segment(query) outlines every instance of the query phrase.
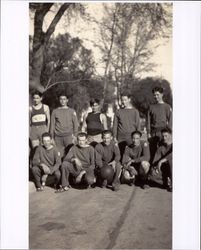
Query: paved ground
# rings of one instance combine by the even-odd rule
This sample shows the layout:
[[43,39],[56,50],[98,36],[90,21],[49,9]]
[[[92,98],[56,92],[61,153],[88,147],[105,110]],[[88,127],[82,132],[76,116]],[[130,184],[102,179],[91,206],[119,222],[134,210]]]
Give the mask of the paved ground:
[[30,192],[30,249],[126,249],[171,249],[172,239],[171,235],[172,219],[171,205],[172,201],[172,194],[163,189],[153,187],[147,190],[143,190],[138,187],[132,187],[125,185],[121,185],[121,190],[117,192],[113,192],[108,189],[102,189],[98,187],[88,190],[71,189],[67,192],[60,194],[55,194],[53,189],[47,187],[45,191],[40,193]]

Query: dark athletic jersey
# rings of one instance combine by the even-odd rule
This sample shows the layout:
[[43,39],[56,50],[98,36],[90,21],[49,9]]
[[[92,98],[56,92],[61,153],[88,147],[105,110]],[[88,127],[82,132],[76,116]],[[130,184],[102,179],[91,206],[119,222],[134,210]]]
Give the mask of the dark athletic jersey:
[[140,130],[140,118],[138,110],[134,108],[130,109],[120,109],[116,112],[114,117],[113,134],[118,140],[123,140],[131,137],[131,133],[136,130]]
[[51,117],[51,126],[50,130],[52,135],[63,136],[74,135],[72,134],[77,135],[78,129],[78,123],[77,116],[75,110],[68,107],[69,108],[58,108],[53,110]]
[[150,159],[150,153],[149,146],[147,142],[141,142],[139,146],[134,146],[133,144],[129,146],[126,147],[125,150],[122,161],[123,164],[127,164],[130,160],[135,160],[136,163],[140,163],[142,161],[149,161]]
[[172,126],[172,111],[170,105],[166,103],[159,103],[150,105],[148,113],[147,122],[147,129],[148,133],[152,132],[156,132],[159,131],[164,128],[167,127],[171,128]]
[[106,145],[103,141],[102,143],[97,144],[95,148],[95,157],[96,165],[99,167],[101,167],[105,164],[103,163],[107,163],[107,164],[113,161],[116,161],[114,162],[119,163],[120,159],[120,152],[118,146],[113,143],[115,142],[111,142],[110,145]]
[[59,167],[61,164],[61,159],[60,154],[56,147],[55,146],[52,148],[48,150],[44,147],[42,146],[38,146],[34,155],[33,161],[33,165],[36,166],[37,166],[42,163],[46,165],[52,170],[56,171]]
[[155,154],[154,160],[153,161],[153,165],[157,165],[160,160],[166,158],[170,163],[172,160],[172,144],[168,145],[163,143],[163,144],[160,145],[157,150]]
[[90,135],[94,136],[95,135],[101,134],[104,129],[103,124],[102,125],[100,117],[101,113],[96,113],[90,112],[92,113],[89,113],[86,119],[87,129],[87,134]]
[[31,115],[31,126],[37,126],[46,125],[47,123],[47,119],[46,114],[44,109],[44,105],[43,104],[39,110],[38,110],[33,107],[35,106],[32,106]]
[[69,151],[64,160],[65,161],[71,162],[72,157],[73,158],[77,158],[81,161],[82,165],[83,168],[87,168],[91,167],[95,168],[94,153],[94,148],[92,146],[82,147],[77,146],[79,145],[74,145]]

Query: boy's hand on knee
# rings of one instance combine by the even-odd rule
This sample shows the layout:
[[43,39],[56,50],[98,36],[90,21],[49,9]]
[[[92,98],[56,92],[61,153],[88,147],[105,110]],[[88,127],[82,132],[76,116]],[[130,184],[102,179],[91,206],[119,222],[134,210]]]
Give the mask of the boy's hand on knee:
[[49,168],[46,164],[42,163],[41,162],[40,166],[44,172],[44,174],[48,174],[47,175],[51,173],[50,169]]
[[72,158],[71,162],[77,166],[77,167],[82,168],[82,165],[81,161],[77,158]]

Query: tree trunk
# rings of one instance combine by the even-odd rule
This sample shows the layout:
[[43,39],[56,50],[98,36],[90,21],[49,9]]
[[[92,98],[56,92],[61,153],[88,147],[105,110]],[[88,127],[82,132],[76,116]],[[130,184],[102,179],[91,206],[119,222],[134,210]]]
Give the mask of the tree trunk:
[[66,3],[62,4],[52,21],[47,30],[45,34],[42,29],[42,28],[45,16],[52,6],[54,4],[48,3],[42,3],[44,4],[39,4],[36,10],[34,18],[34,28],[33,49],[33,54],[32,61],[30,67],[30,87],[31,89],[35,89],[41,92],[44,92],[44,87],[41,83],[40,78],[41,80],[41,74],[43,66],[44,59],[45,47],[54,31],[57,24],[63,15],[65,11],[69,8],[72,3]]

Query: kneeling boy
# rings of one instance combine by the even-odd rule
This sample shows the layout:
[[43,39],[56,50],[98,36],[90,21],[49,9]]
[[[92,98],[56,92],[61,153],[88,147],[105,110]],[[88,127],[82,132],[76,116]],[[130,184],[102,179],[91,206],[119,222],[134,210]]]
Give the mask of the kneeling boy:
[[69,177],[70,173],[74,178],[75,176],[75,183],[79,183],[83,180],[87,183],[87,187],[91,187],[91,185],[95,183],[96,180],[94,174],[95,163],[94,158],[94,148],[91,146],[87,144],[87,134],[82,132],[77,135],[77,140],[78,144],[73,146],[68,153],[64,159],[61,169],[62,173],[61,183],[62,187],[56,192],[63,192],[68,190],[69,188]]
[[[156,152],[153,162],[153,167],[156,168],[157,171],[162,173],[163,186],[169,191],[172,191],[172,132],[170,128],[165,128],[161,131],[162,137],[162,141]],[[168,178],[170,181],[170,183],[168,183]]]
[[[113,139],[112,132],[108,130],[106,130],[102,132],[102,136],[103,142],[100,143],[96,145],[95,149],[96,161],[96,165],[98,169],[101,169],[103,166],[108,165],[112,167],[114,171],[114,177],[112,183],[112,187],[114,191],[118,191],[119,190],[120,182],[119,178],[120,178],[121,171],[120,156],[120,152],[118,146],[112,141]],[[103,180],[102,187],[106,186],[108,184],[107,181],[108,180]]]
[[50,134],[49,133],[45,133],[43,134],[42,135],[42,145],[38,146],[34,155],[33,162],[33,166],[32,170],[35,181],[35,186],[36,184],[37,191],[43,191],[44,186],[48,175],[54,175],[56,179],[56,185],[58,185],[60,180],[61,174],[59,168],[61,164],[61,160],[60,153],[55,146],[53,146],[52,142],[52,138]]
[[135,177],[135,175],[139,175],[139,176],[141,180],[141,186],[143,189],[149,187],[148,184],[147,180],[150,164],[149,165],[150,155],[149,146],[147,142],[145,142],[141,141],[141,137],[142,135],[140,131],[134,131],[131,135],[132,141],[133,143],[129,146],[126,147],[123,157],[122,163],[124,167],[124,169],[128,170],[130,172],[131,176]]

